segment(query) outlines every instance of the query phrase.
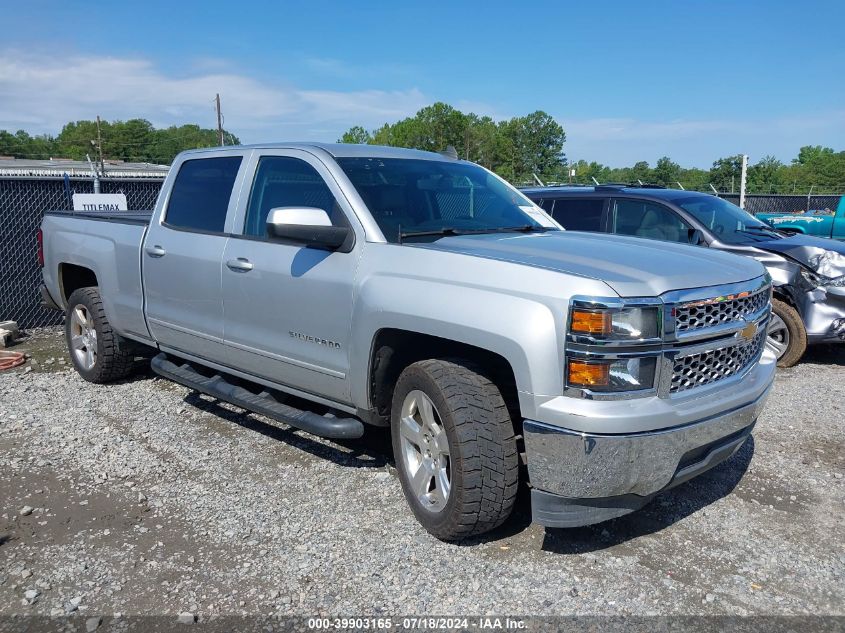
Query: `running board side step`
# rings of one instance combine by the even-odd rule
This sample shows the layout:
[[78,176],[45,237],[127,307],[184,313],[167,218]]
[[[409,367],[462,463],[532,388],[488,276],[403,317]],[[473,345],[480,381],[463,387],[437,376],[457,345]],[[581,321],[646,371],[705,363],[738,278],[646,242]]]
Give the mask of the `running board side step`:
[[151,367],[156,374],[200,392],[253,412],[269,417],[317,436],[334,439],[351,439],[363,437],[364,425],[360,420],[353,418],[341,418],[321,416],[315,413],[295,408],[280,402],[266,391],[256,394],[229,382],[220,374],[209,377],[200,374],[188,362],[178,365],[170,360],[166,354],[160,353],[151,360]]

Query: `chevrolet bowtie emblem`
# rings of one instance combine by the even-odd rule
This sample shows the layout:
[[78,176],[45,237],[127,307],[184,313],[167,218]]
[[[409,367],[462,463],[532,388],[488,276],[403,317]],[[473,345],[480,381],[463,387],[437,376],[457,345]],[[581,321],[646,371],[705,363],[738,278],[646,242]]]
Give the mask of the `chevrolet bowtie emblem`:
[[749,323],[738,333],[741,337],[749,341],[753,339],[757,333],[758,327],[756,323]]

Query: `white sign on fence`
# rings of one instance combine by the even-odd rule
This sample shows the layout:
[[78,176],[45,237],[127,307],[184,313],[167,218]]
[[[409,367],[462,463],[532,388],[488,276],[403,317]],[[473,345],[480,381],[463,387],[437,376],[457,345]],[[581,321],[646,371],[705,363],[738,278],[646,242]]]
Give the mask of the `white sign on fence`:
[[126,198],[125,194],[118,193],[116,194],[73,194],[73,211],[128,211]]

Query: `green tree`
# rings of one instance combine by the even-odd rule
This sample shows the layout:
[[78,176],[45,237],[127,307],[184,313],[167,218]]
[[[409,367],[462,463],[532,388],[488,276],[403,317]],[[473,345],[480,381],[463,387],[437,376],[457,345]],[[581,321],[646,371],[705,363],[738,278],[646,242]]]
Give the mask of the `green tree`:
[[387,123],[370,133],[359,126],[352,127],[342,135],[340,142],[365,142],[374,144],[413,148],[430,151],[443,151],[451,144],[460,156],[477,162],[514,181],[529,181],[534,173],[550,179],[560,179],[564,174],[565,158],[563,151],[565,136],[563,128],[548,114],[538,111],[525,116],[495,123],[490,117],[481,117],[472,113],[464,113],[445,103],[437,102],[418,111],[415,115],[393,123]]
[[372,135],[361,126],[354,126],[346,131],[338,141],[339,143],[356,144],[366,144],[372,142]]
[[741,175],[742,155],[735,155],[730,157],[720,158],[716,160],[710,170],[710,182],[717,190],[731,192],[737,191],[740,184]]
[[781,184],[781,180],[784,164],[773,156],[767,155],[753,165],[748,168],[748,177],[747,190],[754,193],[770,193],[777,192]]
[[662,156],[657,162],[655,167],[652,172],[652,176],[653,182],[666,186],[674,186],[679,179],[681,174],[681,169],[680,165],[674,162],[667,156]]

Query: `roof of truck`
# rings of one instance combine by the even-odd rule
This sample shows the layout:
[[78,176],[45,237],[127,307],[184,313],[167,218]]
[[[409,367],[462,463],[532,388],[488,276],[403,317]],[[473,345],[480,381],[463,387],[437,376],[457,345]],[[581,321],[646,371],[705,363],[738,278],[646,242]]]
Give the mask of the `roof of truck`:
[[335,158],[352,157],[375,158],[396,158],[453,161],[454,159],[439,153],[412,149],[374,145],[312,142],[278,142],[274,143],[263,143],[235,146],[227,146],[190,150],[183,153],[201,153],[243,149],[282,149],[323,150]]

